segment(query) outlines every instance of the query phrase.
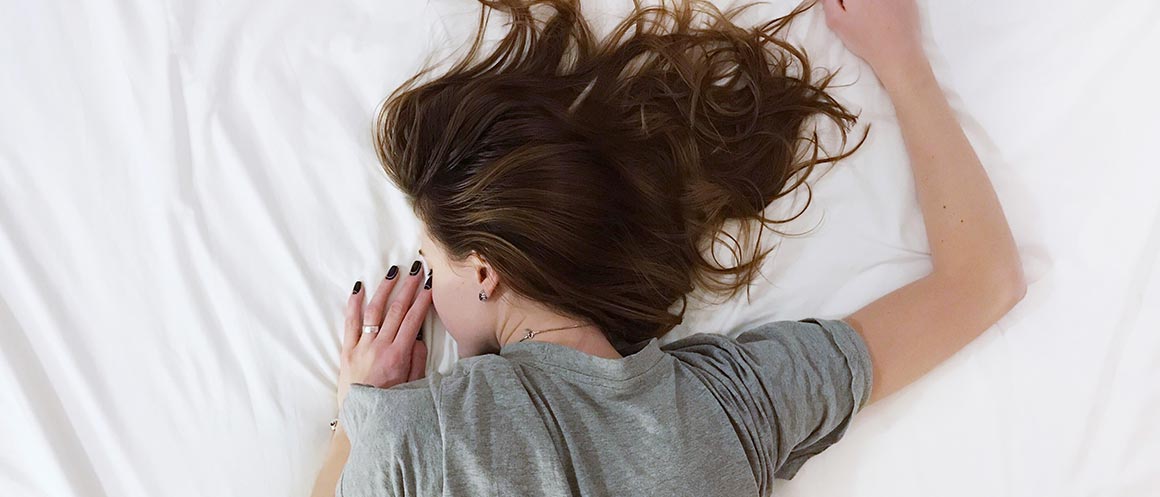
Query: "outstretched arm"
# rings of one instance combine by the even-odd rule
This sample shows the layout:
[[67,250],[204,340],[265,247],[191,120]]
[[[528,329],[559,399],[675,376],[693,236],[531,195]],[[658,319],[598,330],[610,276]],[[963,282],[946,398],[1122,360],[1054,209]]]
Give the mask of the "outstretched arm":
[[850,49],[869,63],[893,100],[908,152],[931,251],[933,272],[886,295],[844,318],[866,340],[875,372],[870,403],[887,396],[921,377],[990,327],[1023,297],[1026,287],[1018,253],[1007,222],[990,181],[941,90],[921,46],[915,0],[823,0],[827,23]]

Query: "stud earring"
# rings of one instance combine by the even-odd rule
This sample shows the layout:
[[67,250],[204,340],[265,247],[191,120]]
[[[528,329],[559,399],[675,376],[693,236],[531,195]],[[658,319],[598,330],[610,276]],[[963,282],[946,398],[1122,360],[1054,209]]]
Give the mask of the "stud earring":
[[488,297],[485,291],[481,290],[478,295],[479,300],[482,301],[486,301]]

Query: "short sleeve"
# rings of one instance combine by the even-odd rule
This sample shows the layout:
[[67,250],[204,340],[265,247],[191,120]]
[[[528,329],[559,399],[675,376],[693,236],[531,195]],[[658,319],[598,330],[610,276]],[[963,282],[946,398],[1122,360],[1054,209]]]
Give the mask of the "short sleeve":
[[436,389],[430,387],[430,377],[384,389],[362,384],[353,384],[340,411],[340,420],[351,442],[350,452],[335,489],[336,497],[427,495],[438,495],[442,493],[442,464],[443,449],[435,397]]
[[714,334],[696,334],[665,346],[680,360],[691,367],[721,404],[733,425],[748,456],[762,495],[768,495],[774,478],[791,479],[809,458],[823,451],[842,437],[853,417],[868,402],[872,381],[872,368],[866,344],[858,333],[842,320],[808,318],[797,321],[776,321],[748,330],[733,338]]

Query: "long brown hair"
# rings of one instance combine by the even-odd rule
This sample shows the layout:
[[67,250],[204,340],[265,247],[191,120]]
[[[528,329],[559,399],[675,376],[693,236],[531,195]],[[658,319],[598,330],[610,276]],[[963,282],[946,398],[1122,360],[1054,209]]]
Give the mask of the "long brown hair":
[[[833,162],[854,152],[866,138],[846,153],[827,157],[818,141],[816,117],[836,124],[845,148],[847,132],[857,118],[825,92],[835,73],[815,79],[806,53],[778,36],[791,20],[813,4],[804,2],[788,14],[747,30],[732,21],[747,5],[724,12],[701,0],[646,6],[634,1],[634,10],[605,37],[597,39],[575,0],[482,0],[478,30],[467,54],[438,77],[422,82],[430,66],[393,93],[380,107],[373,131],[374,146],[390,179],[402,190],[431,235],[457,261],[474,251],[495,268],[511,291],[570,316],[593,321],[617,345],[661,336],[681,322],[687,305],[686,295],[697,286],[732,297],[752,281],[769,249],[760,249],[762,231],[801,215],[779,220],[764,216],[764,207],[802,185],[816,165]],[[510,29],[492,50],[483,50],[484,36],[492,10],[508,15]],[[727,244],[735,264],[721,264],[712,249],[719,243]],[[724,230],[726,219],[742,220],[740,237]]]

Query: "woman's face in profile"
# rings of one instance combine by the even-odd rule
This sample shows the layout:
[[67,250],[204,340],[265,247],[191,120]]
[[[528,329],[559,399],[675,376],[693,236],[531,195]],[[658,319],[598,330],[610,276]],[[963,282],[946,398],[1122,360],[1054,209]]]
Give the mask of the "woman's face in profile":
[[490,300],[486,302],[479,300],[478,295],[483,286],[479,283],[477,269],[469,261],[461,262],[450,261],[441,247],[430,238],[425,227],[421,231],[421,253],[431,274],[433,305],[443,324],[456,342],[459,356],[463,358],[495,351],[494,337],[495,307],[501,303]]

